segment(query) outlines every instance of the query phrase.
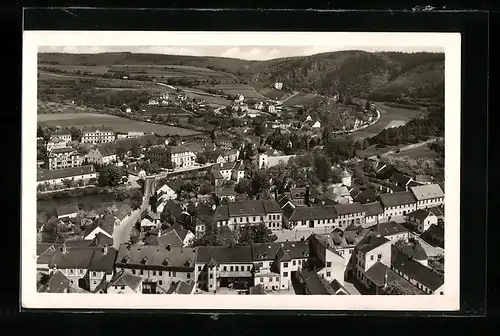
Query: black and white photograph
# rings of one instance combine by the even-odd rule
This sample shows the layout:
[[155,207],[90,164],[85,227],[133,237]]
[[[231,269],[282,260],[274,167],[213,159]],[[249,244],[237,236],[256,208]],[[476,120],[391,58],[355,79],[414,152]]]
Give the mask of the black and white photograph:
[[120,308],[321,309],[450,310],[459,309],[460,159],[460,34],[446,33],[106,32],[24,32],[23,85],[23,206],[22,302],[26,308]]

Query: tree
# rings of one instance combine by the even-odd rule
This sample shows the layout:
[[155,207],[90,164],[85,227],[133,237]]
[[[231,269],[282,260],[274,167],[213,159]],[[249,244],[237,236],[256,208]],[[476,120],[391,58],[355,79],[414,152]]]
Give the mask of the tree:
[[269,189],[270,185],[269,176],[268,172],[264,170],[257,170],[255,171],[254,171],[251,178],[250,187],[250,194],[252,197]]
[[206,156],[201,153],[200,153],[198,154],[197,154],[196,158],[196,162],[200,163],[201,164],[205,164],[207,163],[207,159]]
[[117,157],[121,160],[123,160],[127,151],[124,147],[119,146],[116,150]]
[[387,295],[418,295],[419,293],[418,289],[416,287],[412,288],[408,286],[409,287],[404,287],[399,284],[400,283],[394,282],[389,282],[383,292]]
[[238,242],[238,234],[226,226],[221,226],[223,227],[213,229],[208,232],[203,236],[193,241],[193,246],[224,246],[231,247],[235,246]]
[[367,100],[365,106],[365,110],[370,111],[372,110],[371,104],[369,100]]
[[314,160],[314,165],[316,177],[321,181],[323,182],[327,182],[332,176],[331,164],[330,163],[328,158],[324,155],[316,155],[315,159]]
[[129,195],[127,191],[123,189],[118,189],[120,190],[115,191],[114,196],[115,200],[119,202],[122,202],[129,198]]
[[215,130],[212,130],[210,134],[210,137],[213,142],[216,138],[216,134]]
[[140,155],[140,149],[138,143],[134,143],[134,145],[133,143],[130,150],[131,152],[131,156],[135,158],[139,157]]
[[100,170],[99,175],[99,185],[102,186],[112,186],[110,187],[116,186],[121,182],[122,172],[120,168],[113,165],[107,165]]
[[199,192],[202,195],[206,195],[211,193],[212,191],[212,187],[208,184],[207,184],[200,187]]
[[235,185],[234,190],[239,194],[247,193],[249,190],[250,186],[250,182],[248,179],[242,178],[244,179],[240,179],[240,181]]
[[139,190],[135,190],[130,197],[129,201],[129,205],[134,209],[138,209],[141,206],[143,198],[143,193]]
[[255,243],[266,243],[273,242],[277,240],[277,236],[273,234],[271,230],[262,222],[255,226],[247,226],[241,228],[238,240],[239,244],[246,246],[251,245]]
[[259,137],[265,134],[265,126],[261,123],[256,123],[254,127],[254,134]]
[[282,192],[284,189],[288,181],[289,177],[289,172],[286,165],[280,162],[281,163],[277,165],[269,168],[268,171],[269,174],[273,184],[275,185],[278,190],[278,192]]
[[153,146],[153,143],[149,138],[146,143],[146,148],[151,148],[149,147]]
[[70,188],[74,186],[74,180],[72,177],[71,179],[67,178],[68,179],[63,179],[62,182],[65,188]]

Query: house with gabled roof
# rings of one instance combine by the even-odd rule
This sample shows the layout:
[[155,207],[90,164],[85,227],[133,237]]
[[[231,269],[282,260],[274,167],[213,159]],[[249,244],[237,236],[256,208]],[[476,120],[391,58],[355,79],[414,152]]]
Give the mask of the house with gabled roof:
[[143,278],[143,293],[154,294],[165,293],[172,283],[180,280],[185,281],[192,279],[195,271],[196,249],[192,248],[180,247],[145,245],[134,245],[127,243],[120,245],[116,260],[115,265],[117,271],[123,271]]
[[98,144],[109,143],[114,142],[116,138],[116,132],[110,127],[101,126],[103,127],[83,127],[82,132],[81,142],[84,143]]
[[417,201],[415,197],[411,191],[403,191],[399,192],[379,194],[379,198],[381,203],[384,209],[384,216],[389,218],[398,216],[406,216],[406,214],[416,210],[417,205]]
[[57,270],[50,275],[48,280],[46,284],[41,285],[37,287],[37,292],[42,293],[54,293],[58,294],[65,293],[69,293],[70,285],[70,281],[61,271]]
[[445,239],[444,230],[444,225],[440,224],[433,224],[421,235],[422,239],[423,239],[430,244],[436,246],[443,248],[444,248],[444,237]]
[[236,288],[240,286],[247,288],[253,285],[253,267],[252,248],[249,246],[236,246],[232,247],[222,246],[201,246],[196,248],[197,254],[195,273],[195,279],[199,289],[209,291],[214,291],[220,287]]
[[422,208],[427,208],[436,206],[440,205],[444,203],[444,193],[439,184],[433,183],[435,184],[430,184],[412,187],[410,189],[414,196],[417,201],[417,208],[421,209]]
[[50,152],[55,149],[58,149],[67,147],[67,140],[62,139],[61,137],[55,136],[51,136],[51,137],[47,143],[46,148],[47,152]]
[[81,165],[82,162],[81,157],[78,152],[74,149],[70,147],[60,147],[58,148],[53,148],[47,153],[49,170],[77,167]]
[[196,284],[191,278],[190,280],[184,281],[180,280],[176,282],[173,282],[171,286],[167,289],[166,294],[176,294],[187,295],[194,294],[196,288]]
[[[297,282],[300,283],[298,292],[295,294],[302,295],[337,295],[336,293],[340,291],[345,294],[340,288],[345,288],[341,285],[337,290],[334,290],[328,281],[313,271],[303,270],[299,270],[296,275]],[[332,283],[339,284],[335,279]]]
[[428,209],[418,209],[406,215],[406,219],[408,223],[415,225],[417,232],[422,233],[426,231],[430,226],[434,224],[438,224],[438,218],[433,212]]
[[336,225],[337,214],[334,206],[328,205],[324,206],[296,207],[293,203],[289,203],[282,209],[285,226],[290,229],[306,229],[323,227],[327,230],[333,229]]
[[399,191],[408,191],[411,182],[413,182],[413,178],[402,173],[398,171],[395,171],[389,179],[389,181],[399,188]]
[[300,241],[264,243],[258,243],[252,244],[252,254],[254,266],[254,283],[264,286],[264,290],[289,290],[292,274],[300,268],[304,267],[309,255],[309,246],[308,241]]
[[376,223],[384,220],[384,211],[382,205],[378,200],[374,202],[362,204],[363,207],[365,211],[365,223]]
[[71,142],[72,140],[72,136],[70,132],[66,130],[57,130],[55,131],[50,133],[50,137],[57,137],[62,140],[67,142]]
[[325,279],[329,282],[336,280],[342,284],[344,283],[346,268],[346,263],[344,258],[335,248],[331,241],[322,235],[312,234],[307,240],[309,244],[310,253],[308,261],[305,268],[308,270],[316,272],[319,276]]
[[56,212],[58,220],[59,219],[72,218],[76,217],[79,210],[77,205],[64,205],[56,208]]
[[68,179],[75,181],[86,181],[97,178],[98,174],[95,170],[93,165],[86,165],[84,166],[79,166],[70,168],[66,168],[53,170],[43,170],[37,171],[37,186],[41,184],[49,185],[62,184],[62,181]]
[[105,292],[111,294],[142,294],[142,288],[143,278],[124,271],[118,272],[108,284]]
[[271,230],[280,230],[283,222],[281,209],[275,201],[271,200],[248,200],[242,201],[228,202],[227,206],[219,206],[216,210],[214,220],[217,226],[228,225],[231,229],[236,230],[243,226],[247,226],[258,225],[262,223]]
[[391,262],[391,241],[377,232],[369,232],[359,241],[354,250],[352,261],[355,265],[355,277],[369,289],[371,283],[365,274],[373,267],[381,267],[374,265],[378,263],[383,264],[386,268],[390,268]]
[[98,146],[89,151],[89,152],[86,156],[87,161],[91,163],[95,163],[101,165],[103,165],[117,161],[117,152],[118,146],[114,141],[109,143],[105,143]]
[[402,241],[407,243],[411,236],[410,231],[400,224],[394,221],[386,222],[378,223],[368,228],[373,232],[378,233],[384,237],[391,241],[392,244]]

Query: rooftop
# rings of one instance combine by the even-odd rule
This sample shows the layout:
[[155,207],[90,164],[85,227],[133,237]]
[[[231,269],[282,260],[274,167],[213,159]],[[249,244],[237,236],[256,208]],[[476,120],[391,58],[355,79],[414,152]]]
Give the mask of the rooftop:
[[[337,214],[334,206],[312,206],[310,207],[296,207],[288,218],[291,221],[318,220],[331,219],[337,219]],[[286,207],[285,209],[283,209],[284,214],[288,215],[288,211],[285,212]]]
[[292,241],[279,243],[275,242],[271,243],[256,243],[252,244],[252,257],[254,261],[263,260],[274,260],[278,251],[280,247],[286,251],[291,259],[301,259],[307,257],[305,252],[309,252],[309,246],[308,242],[304,240],[305,241]]
[[167,290],[166,294],[183,294],[188,295],[186,294],[191,294],[195,285],[195,283],[192,279],[188,279],[190,280],[184,281],[180,280],[172,283],[168,290]]
[[196,251],[194,248],[178,247],[171,247],[170,250],[166,247],[146,245],[135,245],[121,244],[118,253],[116,260],[116,264],[121,266],[130,265],[160,269],[171,268],[194,269],[194,262],[196,259]]
[[131,274],[122,270],[121,272],[117,273],[113,280],[110,281],[109,286],[109,287],[118,286],[125,286],[133,290],[134,291],[136,291],[139,286],[142,282],[143,281],[142,277]]
[[420,201],[421,200],[425,200],[435,198],[444,197],[444,193],[439,184],[428,184],[430,185],[425,185],[412,187],[410,188],[416,199]]
[[338,204],[334,206],[336,212],[338,216],[349,214],[355,214],[360,213],[360,214],[364,212],[364,207],[359,203],[350,203],[346,204]]
[[408,191],[403,191],[399,192],[389,193],[380,194],[379,196],[382,204],[385,208],[416,203],[416,200],[412,192]]
[[56,208],[56,212],[58,216],[63,216],[71,214],[76,213],[80,210],[79,209],[77,205],[64,205]]
[[428,257],[425,251],[418,241],[413,241],[415,242],[410,242],[405,244],[399,248],[401,251],[410,257],[418,261],[426,260],[429,258]]
[[118,147],[117,143],[111,142],[109,143],[105,143],[100,145],[97,149],[102,156],[104,157],[114,155],[116,154]]
[[110,127],[107,127],[103,126],[101,127],[84,127],[82,130],[82,134],[100,132],[114,132],[114,129]]
[[197,248],[197,263],[205,263],[212,259],[219,263],[252,263],[253,260],[252,255],[252,247],[248,246],[233,247],[217,246],[201,246]]
[[379,234],[373,232],[369,232],[371,233],[366,234],[356,246],[356,248],[365,253],[366,253],[378,247],[383,245],[388,242],[390,242],[390,240]]
[[380,262],[377,261],[372,267],[365,272],[365,276],[378,287],[382,287],[386,284],[394,282],[406,289],[407,289],[413,292],[418,292],[421,294],[425,294],[417,288],[408,281],[403,278],[392,270]]
[[216,188],[215,191],[215,195],[219,197],[231,196],[235,196],[237,195],[236,191],[232,188]]
[[382,206],[380,202],[376,201],[377,202],[374,202],[363,204],[363,206],[365,213],[366,216],[373,216],[383,214],[383,210]]
[[78,154],[76,153],[78,152],[74,149],[70,147],[65,147],[63,148],[56,148],[51,150],[49,154],[49,155],[54,154],[74,153]]
[[272,201],[268,200],[246,200],[248,201],[234,202],[228,202],[228,208],[229,216],[261,216],[265,215],[269,213],[281,213],[281,210],[278,204]]
[[385,222],[376,224],[370,227],[370,228],[373,232],[377,232],[381,234],[385,237],[397,234],[404,233],[408,232],[408,230],[400,224],[396,222],[392,221],[390,222]]
[[433,212],[432,212],[428,209],[418,209],[414,211],[407,214],[408,217],[410,217],[418,219],[422,221],[423,220],[430,216],[435,216]]
[[82,166],[52,170],[44,171],[37,171],[37,180],[38,182],[42,181],[46,181],[56,179],[61,179],[68,178],[76,176],[81,175],[95,174],[96,173],[93,165],[85,165],[87,166]]
[[392,266],[400,271],[404,274],[413,279],[414,279],[426,287],[432,290],[436,290],[444,284],[444,277],[438,273],[427,267],[423,265],[397,249],[393,249],[391,258],[391,262]]

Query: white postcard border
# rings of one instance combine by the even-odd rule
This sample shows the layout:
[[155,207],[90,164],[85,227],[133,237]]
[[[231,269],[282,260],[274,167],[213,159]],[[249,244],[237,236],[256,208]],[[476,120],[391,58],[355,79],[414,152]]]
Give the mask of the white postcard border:
[[[60,308],[121,309],[125,308],[146,309],[193,309],[276,310],[357,310],[450,311],[459,309],[460,266],[459,261],[460,218],[460,157],[461,37],[459,33],[339,33],[313,32],[127,32],[111,31],[25,31],[23,37],[22,151],[22,230],[21,303],[23,308]],[[158,46],[158,41],[163,41],[162,45],[175,46],[211,45],[238,46],[322,46],[331,45],[333,49],[350,49],[401,47],[442,47],[445,53],[445,206],[446,225],[445,236],[445,295],[403,296],[357,296],[255,295],[180,295],[66,294],[37,293],[36,288],[36,178],[36,157],[37,97],[37,52],[39,46]]]

